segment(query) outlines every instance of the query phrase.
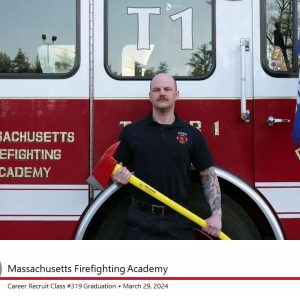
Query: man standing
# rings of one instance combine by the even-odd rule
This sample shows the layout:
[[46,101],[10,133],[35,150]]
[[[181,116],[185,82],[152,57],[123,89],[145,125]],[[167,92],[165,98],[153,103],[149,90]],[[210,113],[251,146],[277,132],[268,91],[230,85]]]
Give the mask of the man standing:
[[[113,176],[113,180],[120,184],[127,184],[131,173],[125,166],[133,163],[133,170],[136,176],[181,205],[186,207],[190,194],[190,181],[191,163],[199,171],[205,195],[210,206],[212,214],[207,220],[208,226],[202,229],[215,237],[221,230],[222,223],[221,218],[221,195],[218,181],[207,145],[200,131],[178,118],[175,112],[175,103],[179,96],[175,79],[167,73],[159,73],[151,80],[149,96],[152,107],[152,113],[144,118],[125,127],[120,136],[120,144],[115,155],[116,160],[123,163],[123,167]],[[127,239],[194,239],[193,228],[194,224],[176,212],[161,204],[146,193],[134,188],[131,197],[131,204],[128,212],[127,233]]]

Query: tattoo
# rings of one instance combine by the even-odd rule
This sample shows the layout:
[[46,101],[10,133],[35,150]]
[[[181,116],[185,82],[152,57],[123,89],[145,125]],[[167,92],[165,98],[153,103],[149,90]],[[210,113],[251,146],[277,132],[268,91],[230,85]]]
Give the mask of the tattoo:
[[212,214],[222,214],[221,205],[221,193],[219,184],[217,176],[213,167],[211,167],[201,172],[200,171],[201,180],[204,190],[204,194],[210,206]]

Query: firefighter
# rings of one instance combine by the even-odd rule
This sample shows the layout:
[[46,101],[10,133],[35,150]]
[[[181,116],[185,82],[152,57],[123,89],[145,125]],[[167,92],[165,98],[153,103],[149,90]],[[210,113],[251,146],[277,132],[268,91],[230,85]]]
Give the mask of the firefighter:
[[[123,167],[113,176],[113,180],[119,184],[127,184],[131,173],[126,166],[133,164],[133,171],[136,176],[181,205],[188,206],[188,200],[190,192],[190,181],[191,163],[199,171],[204,192],[211,209],[211,216],[206,220],[208,224],[203,230],[210,235],[216,236],[220,232],[222,224],[221,197],[218,179],[214,169],[212,158],[206,143],[200,131],[180,119],[175,112],[175,104],[179,96],[176,80],[167,73],[159,73],[151,80],[149,96],[152,107],[151,114],[125,127],[122,131],[120,137],[120,144],[115,155],[116,160],[123,163]],[[128,212],[126,239],[194,239],[193,223],[167,207],[162,205],[145,193],[133,187],[131,194],[131,203]]]

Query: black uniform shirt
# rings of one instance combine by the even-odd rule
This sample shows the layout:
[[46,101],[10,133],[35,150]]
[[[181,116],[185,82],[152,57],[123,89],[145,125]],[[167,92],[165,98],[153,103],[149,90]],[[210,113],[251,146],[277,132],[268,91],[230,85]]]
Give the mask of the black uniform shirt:
[[[127,126],[122,130],[120,137],[120,144],[115,155],[116,160],[124,165],[133,165],[134,175],[175,201],[182,204],[188,199],[190,192],[190,184],[189,180],[192,163],[199,172],[213,166],[213,162],[206,143],[200,131],[187,123],[181,120],[176,116],[174,123],[170,125],[163,125],[158,123],[152,119],[152,114]],[[145,193],[134,188],[133,191],[133,197],[140,200],[157,204],[157,201]]]

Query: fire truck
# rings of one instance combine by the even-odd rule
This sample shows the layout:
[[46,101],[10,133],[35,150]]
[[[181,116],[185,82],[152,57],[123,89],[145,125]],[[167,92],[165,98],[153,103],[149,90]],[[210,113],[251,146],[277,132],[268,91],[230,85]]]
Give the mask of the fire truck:
[[[298,84],[298,59],[297,48],[299,21],[299,2],[295,0],[150,0],[29,0],[2,0],[0,13],[0,239],[121,239],[129,200],[128,187],[119,187],[113,183],[101,193],[88,185],[86,180],[105,150],[117,141],[122,127],[150,113],[151,107],[148,99],[149,83],[153,75],[159,72],[168,72],[176,78],[180,96],[175,108],[179,117],[201,130],[206,139],[213,157],[222,192],[223,231],[233,239],[300,239],[300,152],[292,144],[292,133]],[[191,196],[195,211],[203,218],[209,216],[197,175],[192,170],[191,183]]]

